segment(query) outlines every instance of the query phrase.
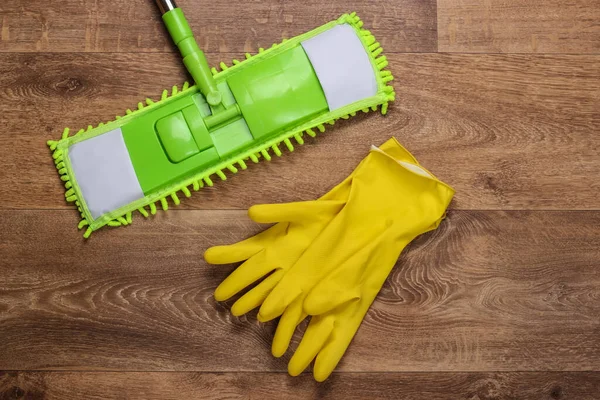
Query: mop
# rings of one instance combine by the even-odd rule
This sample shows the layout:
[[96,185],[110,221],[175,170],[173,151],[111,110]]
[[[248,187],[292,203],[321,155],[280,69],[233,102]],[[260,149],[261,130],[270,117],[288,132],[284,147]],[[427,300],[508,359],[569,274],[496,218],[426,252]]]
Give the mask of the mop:
[[171,0],[157,0],[166,27],[182,55],[184,64],[196,84],[191,87],[188,83],[163,91],[160,100],[148,98],[113,121],[82,129],[73,134],[66,127],[60,140],[48,142],[57,169],[66,189],[66,201],[76,205],[81,215],[79,229],[85,229],[84,238],[104,226],[122,226],[131,224],[133,212],[137,211],[145,217],[156,214],[158,206],[167,211],[170,203],[180,205],[180,196],[187,197],[204,186],[213,186],[213,179],[227,180],[227,172],[234,174],[248,168],[248,164],[281,156],[284,150],[293,151],[296,144],[302,145],[306,137],[313,137],[340,119],[347,119],[361,112],[380,110],[383,115],[395,97],[391,72],[386,70],[388,62],[379,43],[355,13],[345,14],[333,21],[306,33],[259,51],[256,55],[247,54],[244,61],[234,60],[231,65],[220,63],[220,69],[210,68],[204,54],[198,46],[181,9]]

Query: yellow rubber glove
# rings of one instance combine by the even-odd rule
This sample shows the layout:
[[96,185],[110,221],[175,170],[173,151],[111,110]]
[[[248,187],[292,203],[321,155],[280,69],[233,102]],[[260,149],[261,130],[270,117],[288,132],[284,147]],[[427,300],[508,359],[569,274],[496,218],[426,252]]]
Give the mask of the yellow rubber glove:
[[[419,165],[396,160],[390,153],[374,148],[362,167],[355,172],[347,204],[324,229],[264,300],[259,313],[259,320],[265,321],[282,316],[273,344],[273,353],[277,356],[283,354],[296,327],[306,313],[314,316],[288,367],[290,375],[298,375],[316,358],[314,374],[318,381],[325,380],[337,365],[358,329],[363,318],[404,248],[417,236],[438,226],[454,193],[453,189],[441,182]],[[287,334],[278,335],[280,331]]]
[[[250,208],[249,215],[257,223],[277,223],[273,227],[253,237],[233,245],[212,247],[205,252],[205,260],[212,264],[228,264],[242,261],[246,261],[218,286],[215,292],[216,301],[225,301],[269,274],[267,278],[236,301],[232,307],[232,314],[236,316],[242,315],[256,307],[260,306],[265,298],[314,239],[343,207],[348,197],[353,174],[319,200],[284,204],[257,205]],[[394,140],[390,140],[380,148],[394,154],[396,158],[412,163],[416,162],[412,156]],[[366,160],[363,160],[355,170],[359,170]],[[293,328],[289,335],[293,334]],[[282,337],[282,331],[278,336]]]
[[344,206],[347,192],[344,185],[336,189],[333,198],[340,197],[340,200],[320,200],[308,202],[253,206],[249,211],[250,219],[260,223],[276,223],[276,225],[257,235],[233,245],[212,247],[205,252],[205,260],[212,264],[228,264],[246,260],[220,284],[215,291],[215,298],[218,302],[227,300],[268,275],[269,276],[237,300],[231,308],[232,315],[240,316],[259,306],[287,271],[326,225]]

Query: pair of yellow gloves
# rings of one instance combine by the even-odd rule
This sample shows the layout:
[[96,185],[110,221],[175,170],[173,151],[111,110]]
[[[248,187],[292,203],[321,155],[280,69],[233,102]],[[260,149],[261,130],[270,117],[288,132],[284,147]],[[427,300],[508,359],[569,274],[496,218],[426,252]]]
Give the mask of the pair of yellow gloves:
[[240,316],[259,306],[258,320],[265,322],[280,317],[272,346],[272,354],[278,358],[286,352],[297,325],[310,315],[311,320],[297,349],[289,362],[288,371],[293,376],[300,375],[314,359],[313,371],[316,381],[324,381],[332,373],[348,347],[368,310],[405,247],[418,235],[436,229],[445,216],[446,211],[455,191],[424,169],[408,151],[393,138],[380,147],[374,147],[349,177],[319,200],[284,204],[258,205],[249,209],[250,218],[259,223],[276,223],[272,227],[253,237],[233,245],[212,247],[205,252],[206,261],[213,264],[226,264],[245,261],[217,287],[214,298],[223,302],[256,283],[260,282],[237,300],[231,310],[233,315]]

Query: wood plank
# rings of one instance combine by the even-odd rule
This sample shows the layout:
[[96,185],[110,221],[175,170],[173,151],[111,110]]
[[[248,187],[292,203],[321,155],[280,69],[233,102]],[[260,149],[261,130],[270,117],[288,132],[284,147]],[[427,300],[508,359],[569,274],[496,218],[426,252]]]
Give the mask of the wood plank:
[[[390,56],[391,67],[397,78],[398,99],[386,117],[372,113],[341,122],[316,140],[310,139],[294,153],[268,163],[261,163],[184,201],[182,207],[207,209],[246,208],[256,203],[283,202],[317,198],[346,177],[365,155],[370,144],[380,144],[394,135],[429,169],[457,189],[455,209],[600,209],[599,185],[600,165],[600,56],[572,56],[403,54]],[[186,76],[175,54],[164,55],[62,54],[12,54],[0,59],[0,114],[4,119],[5,134],[0,136],[0,143],[6,150],[0,161],[0,170],[5,184],[0,187],[3,208],[71,208],[65,203],[62,187],[44,142],[59,137],[65,125],[76,129],[108,120],[150,95],[156,99],[164,88],[182,82]],[[211,62],[220,59],[211,54]]]
[[596,372],[530,372],[496,373],[349,373],[334,374],[326,383],[317,384],[306,374],[295,379],[279,373],[163,373],[133,372],[129,373],[97,372],[0,372],[0,398],[12,399],[16,398],[58,400],[101,399],[118,398],[151,400],[186,399],[198,398],[207,399],[342,399],[346,400],[363,399],[446,400],[469,399],[546,399],[555,400],[566,399],[595,400],[600,389],[600,374]]
[[[344,13],[357,11],[368,27],[374,31],[388,52],[429,52],[437,50],[437,17],[435,0],[398,0],[393,2],[378,0],[366,2],[358,0],[333,0],[326,3],[316,0],[297,2],[284,2],[276,0],[232,0],[225,2],[200,2],[189,0],[179,0],[178,4],[184,11],[202,49],[211,52],[250,52],[305,32],[337,18]],[[153,52],[174,51],[155,5],[145,0],[104,0],[100,2],[92,0],[58,3],[39,0],[16,0],[0,4],[0,52]]]
[[561,53],[596,54],[600,53],[600,4],[595,0],[568,2],[557,0],[549,0],[541,2],[534,2],[527,0],[438,0],[438,29],[439,51],[446,52],[511,53]]
[[[262,230],[240,211],[204,211],[174,210],[130,227],[102,231],[85,242],[71,224],[70,211],[0,211],[0,339],[0,370],[44,369],[164,371],[285,371],[289,353],[282,359],[273,359],[269,351],[275,324],[259,324],[253,314],[239,318],[231,317],[228,304],[215,303],[212,290],[235,266],[206,266],[201,255],[208,246],[235,242]],[[600,291],[600,212],[584,211],[453,211],[438,231],[420,238],[405,252],[375,302],[341,364],[339,371],[585,371],[600,369]]]

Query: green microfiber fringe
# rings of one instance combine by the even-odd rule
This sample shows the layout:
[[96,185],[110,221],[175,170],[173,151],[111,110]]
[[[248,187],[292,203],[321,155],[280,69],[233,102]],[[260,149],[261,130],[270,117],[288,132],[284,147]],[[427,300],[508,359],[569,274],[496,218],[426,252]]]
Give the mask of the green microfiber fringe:
[[[169,207],[168,197],[176,207],[181,202],[176,192],[180,192],[188,199],[191,195],[191,190],[197,191],[206,186],[211,188],[214,184],[211,178],[213,174],[223,181],[227,180],[226,170],[235,175],[239,171],[235,164],[242,170],[248,169],[245,161],[250,160],[254,163],[259,163],[261,158],[268,161],[272,159],[271,153],[277,157],[282,157],[281,144],[290,152],[294,152],[295,148],[291,138],[299,145],[305,144],[304,135],[314,138],[320,133],[326,132],[325,124],[333,126],[339,119],[348,119],[356,115],[355,110],[337,118],[289,133],[284,137],[278,137],[238,157],[224,162],[223,167],[202,173],[195,177],[190,179],[184,184],[141,207],[136,210],[145,218],[156,214],[157,210],[156,203],[160,203],[162,209],[167,211]],[[336,22],[349,24],[356,28],[363,44],[370,52],[374,67],[377,72],[377,78],[380,89],[385,95],[385,100],[381,102],[381,113],[386,115],[389,103],[395,101],[395,93],[393,88],[389,83],[394,79],[392,73],[386,69],[388,65],[387,58],[382,54],[383,50],[370,31],[363,29],[363,21],[354,13],[342,15]],[[67,202],[75,203],[79,210],[82,218],[78,226],[79,230],[85,228],[84,238],[89,238],[93,231],[92,226],[92,221],[87,221],[75,189],[70,181],[63,157],[63,151],[57,148],[60,142],[69,138],[70,128],[65,128],[61,140],[47,142],[53,155],[57,169],[66,189],[65,196]],[[145,103],[138,103],[136,111],[126,109],[126,115],[131,115],[148,108],[156,107],[173,96],[186,95],[187,90],[194,90],[186,81],[180,90],[176,85],[170,90],[164,90],[159,101],[155,101],[150,98],[146,99]],[[219,65],[221,72],[212,67],[212,73],[217,77],[222,74],[230,73],[256,57],[246,52],[246,60],[241,61],[234,59],[230,67],[222,61]],[[114,227],[132,224],[132,212],[130,211],[108,221],[106,225]],[[275,44],[269,49],[259,48],[258,54],[267,53],[271,50],[276,49],[280,44]],[[378,110],[378,105],[361,109],[365,113]],[[88,126],[86,130],[82,129],[72,136],[77,136],[95,128]],[[124,117],[116,116],[116,121]],[[105,126],[101,122],[97,127]],[[146,210],[146,206],[150,208],[150,213]],[[284,39],[281,44],[288,40]]]

